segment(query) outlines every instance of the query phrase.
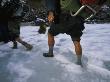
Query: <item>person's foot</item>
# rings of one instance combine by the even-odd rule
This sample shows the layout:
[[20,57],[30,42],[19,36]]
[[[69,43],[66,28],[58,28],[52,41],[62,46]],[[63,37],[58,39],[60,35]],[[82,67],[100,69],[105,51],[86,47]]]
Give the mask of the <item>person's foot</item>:
[[81,60],[77,60],[76,64],[79,65],[83,66],[82,65],[82,64]]
[[54,57],[54,55],[52,54],[47,53],[43,53],[43,56],[46,57]]
[[12,49],[17,49],[17,42],[13,42],[13,46]]
[[26,50],[32,50],[33,46],[25,42],[23,44],[26,48]]
[[17,49],[17,46],[13,46],[12,49]]
[[29,44],[26,45],[26,50],[32,50],[33,46]]

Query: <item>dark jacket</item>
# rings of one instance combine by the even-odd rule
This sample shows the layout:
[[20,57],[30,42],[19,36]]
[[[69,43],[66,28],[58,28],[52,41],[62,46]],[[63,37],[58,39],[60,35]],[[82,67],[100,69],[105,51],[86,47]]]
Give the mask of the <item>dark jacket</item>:
[[[8,2],[3,6],[0,5],[0,41],[8,42],[9,41],[14,39],[15,38],[19,36],[20,31],[19,26],[20,28],[19,23],[17,19],[21,18],[20,17],[16,15],[14,16],[12,15],[16,12],[14,11],[18,11],[16,10],[19,9],[19,4],[20,3],[16,2],[20,0],[9,0],[12,1],[16,1],[12,3],[10,2],[11,3]],[[13,37],[14,34],[14,38]]]

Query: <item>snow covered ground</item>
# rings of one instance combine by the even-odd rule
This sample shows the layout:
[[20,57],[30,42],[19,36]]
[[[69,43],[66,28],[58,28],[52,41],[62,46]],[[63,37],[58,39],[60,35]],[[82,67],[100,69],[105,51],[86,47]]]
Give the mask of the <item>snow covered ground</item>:
[[[11,50],[12,43],[10,42],[7,44],[0,44],[0,82],[110,82],[110,35],[110,24],[85,24],[86,28],[84,31],[84,36],[83,34],[81,42],[83,49],[83,57],[84,62],[87,62],[88,64],[86,68],[83,68],[78,65],[75,64],[76,58],[76,56],[73,50],[74,50],[74,47],[72,43],[71,39],[68,35],[64,34],[59,34],[61,35],[56,36],[56,42],[54,50],[55,57],[51,58],[46,58],[42,56],[43,52],[45,52],[48,50],[47,39],[47,33],[45,34],[38,34],[38,32],[37,32],[39,27],[33,26],[22,26],[21,29],[21,37],[26,41],[33,45],[34,47],[32,51],[26,51],[24,47],[20,44],[19,43],[18,49],[13,50],[12,48]],[[87,61],[88,59],[88,63]]]

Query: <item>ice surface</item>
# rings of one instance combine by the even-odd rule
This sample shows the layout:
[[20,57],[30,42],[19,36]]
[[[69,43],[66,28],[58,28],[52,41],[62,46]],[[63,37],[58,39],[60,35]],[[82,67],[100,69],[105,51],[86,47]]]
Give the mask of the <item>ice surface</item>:
[[[0,47],[0,82],[110,82],[110,37],[110,24],[85,24],[86,28],[85,27],[84,33],[82,37],[81,43],[83,48],[83,56],[87,59],[84,59],[84,63],[85,62],[88,64],[86,69],[81,67],[81,66],[75,64],[76,60],[76,56],[74,51],[74,47],[71,40],[70,36],[69,36],[65,34],[61,34],[55,37],[56,42],[55,45],[54,51],[55,57],[51,58],[46,58],[42,56],[43,52],[45,52],[48,50],[47,37],[47,33],[45,34],[40,34],[37,32],[39,27],[35,26],[22,26],[21,29],[21,35],[22,39],[33,45],[34,47],[32,51],[26,51],[24,47],[20,44],[18,45],[18,49],[12,50],[11,47],[12,45],[10,41],[8,44],[1,44]],[[88,63],[87,61],[88,59]]]

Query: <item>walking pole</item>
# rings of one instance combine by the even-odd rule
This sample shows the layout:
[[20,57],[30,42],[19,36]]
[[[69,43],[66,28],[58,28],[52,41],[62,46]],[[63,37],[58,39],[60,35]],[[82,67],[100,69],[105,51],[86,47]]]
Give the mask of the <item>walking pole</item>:
[[71,10],[70,12],[71,16],[76,16],[82,11],[86,8],[87,8],[93,12],[93,14],[92,14],[84,20],[88,20],[96,15],[97,12],[95,12],[97,11],[90,6],[88,5],[84,5],[82,6],[81,6],[79,10],[74,14],[72,14]]

